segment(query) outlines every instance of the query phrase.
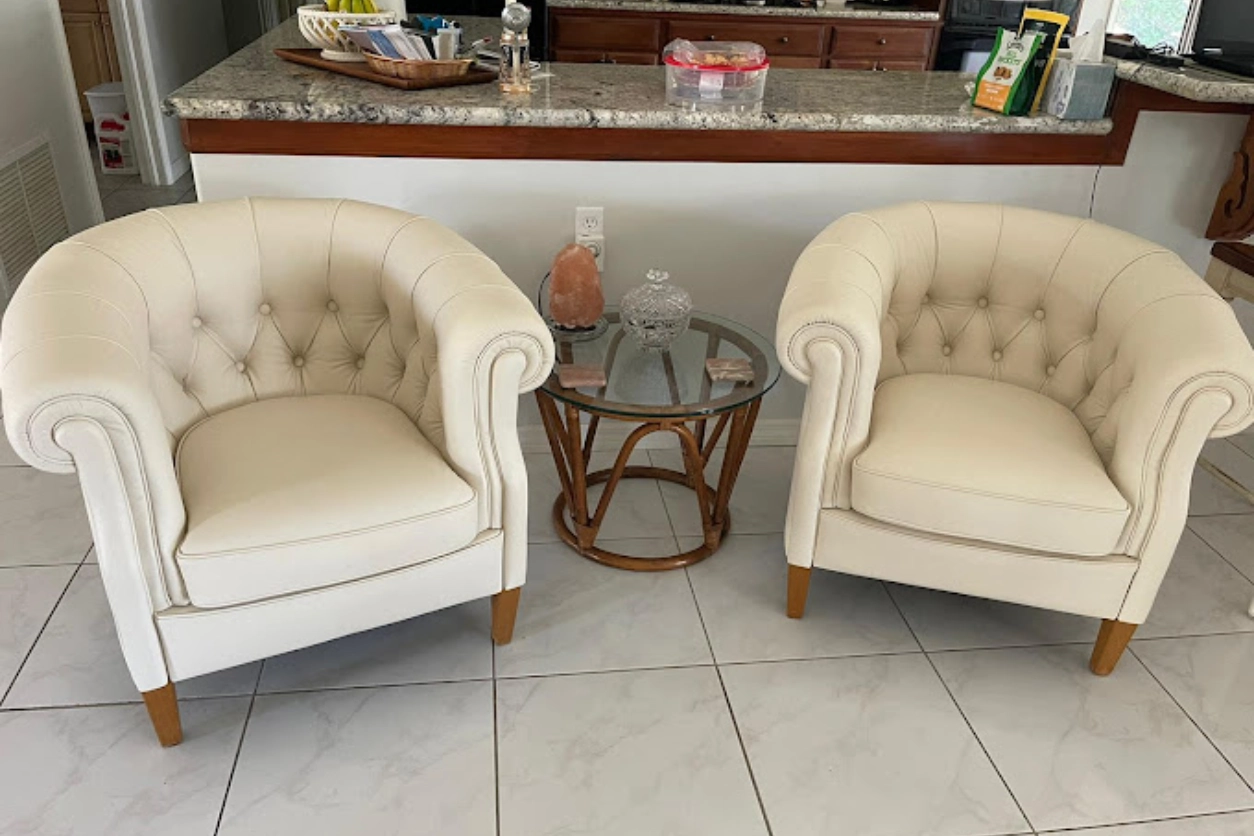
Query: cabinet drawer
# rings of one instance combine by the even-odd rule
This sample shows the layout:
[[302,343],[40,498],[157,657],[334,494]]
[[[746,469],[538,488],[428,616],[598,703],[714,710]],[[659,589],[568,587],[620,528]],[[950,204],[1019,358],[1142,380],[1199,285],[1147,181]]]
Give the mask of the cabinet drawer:
[[685,21],[672,21],[668,27],[668,40],[683,38],[694,42],[709,41],[745,41],[757,43],[764,47],[769,57],[778,56],[821,56],[823,52],[826,27],[822,25],[768,24],[753,22]]
[[555,49],[585,49],[599,51],[625,51],[660,52],[662,24],[659,20],[594,16],[575,16],[563,14],[555,14],[552,19],[552,44]]
[[871,58],[859,59],[847,59],[831,58],[828,63],[828,67],[832,69],[876,71],[925,71],[929,69],[928,62],[923,59],[912,60],[906,59],[883,59],[879,60]]
[[796,56],[776,56],[770,58],[770,66],[773,68],[788,69],[819,69],[823,68],[824,60],[820,57]]
[[607,51],[602,50],[580,49],[554,49],[552,58],[555,62],[578,63],[593,63],[647,65],[657,65],[660,60],[659,54],[655,52]]
[[929,55],[933,34],[932,28],[891,27],[836,27],[831,48],[833,56],[841,58],[910,58]]

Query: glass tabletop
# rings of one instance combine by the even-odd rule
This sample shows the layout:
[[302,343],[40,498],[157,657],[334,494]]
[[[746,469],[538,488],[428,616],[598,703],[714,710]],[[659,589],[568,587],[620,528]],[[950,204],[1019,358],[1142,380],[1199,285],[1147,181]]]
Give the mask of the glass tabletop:
[[[778,380],[780,368],[772,345],[760,335],[739,323],[709,314],[694,311],[688,330],[678,337],[666,352],[644,351],[622,327],[617,309],[609,309],[604,313],[610,327],[597,338],[580,342],[555,334],[558,364],[602,365],[608,383],[602,387],[563,388],[555,370],[541,387],[549,396],[589,411],[647,420],[702,417],[735,409],[763,396]],[[752,382],[711,381],[706,371],[706,359],[749,359],[755,376]]]

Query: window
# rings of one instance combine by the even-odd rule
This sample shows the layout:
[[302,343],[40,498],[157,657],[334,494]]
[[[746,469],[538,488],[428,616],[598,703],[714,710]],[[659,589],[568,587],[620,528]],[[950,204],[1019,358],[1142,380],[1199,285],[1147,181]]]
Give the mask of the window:
[[1165,45],[1181,52],[1185,47],[1185,39],[1192,17],[1202,0],[1115,0],[1113,16],[1108,31],[1131,34],[1144,44],[1151,47]]

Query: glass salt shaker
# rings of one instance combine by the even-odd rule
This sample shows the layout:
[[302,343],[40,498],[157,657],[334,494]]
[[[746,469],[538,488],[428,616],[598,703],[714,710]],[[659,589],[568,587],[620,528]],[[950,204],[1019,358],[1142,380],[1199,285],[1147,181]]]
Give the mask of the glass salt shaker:
[[528,30],[531,19],[531,9],[517,2],[510,2],[505,7],[501,15],[504,28],[500,43],[500,57],[499,83],[502,93],[528,93],[532,91],[530,60],[530,48]]

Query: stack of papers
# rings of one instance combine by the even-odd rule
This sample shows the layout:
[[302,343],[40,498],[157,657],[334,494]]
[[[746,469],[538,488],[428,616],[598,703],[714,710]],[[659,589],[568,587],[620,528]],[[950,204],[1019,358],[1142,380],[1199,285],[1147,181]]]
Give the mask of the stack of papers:
[[339,32],[345,35],[364,51],[398,60],[434,60],[431,48],[422,36],[406,30],[398,24],[363,26],[343,25],[339,27]]

